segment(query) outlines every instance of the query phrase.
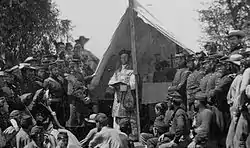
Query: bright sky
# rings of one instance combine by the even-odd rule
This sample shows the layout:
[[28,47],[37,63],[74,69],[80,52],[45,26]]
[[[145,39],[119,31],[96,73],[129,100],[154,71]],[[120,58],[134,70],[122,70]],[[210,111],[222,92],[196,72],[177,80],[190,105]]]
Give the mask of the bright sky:
[[[60,11],[63,19],[68,18],[66,19],[72,20],[72,22],[75,27],[73,31],[73,37],[77,38],[81,35],[83,35],[90,38],[90,41],[86,44],[86,48],[93,52],[96,56],[101,57],[107,48],[110,42],[110,40],[117,26],[119,21],[126,9],[128,5],[128,0],[54,0],[57,4]],[[199,45],[197,41],[202,34],[200,25],[197,19],[198,18],[198,14],[195,10],[201,7],[200,2],[203,0],[137,0],[147,9],[162,23],[166,30],[170,32],[175,35],[176,39],[178,40],[189,48],[195,50],[199,50]]]

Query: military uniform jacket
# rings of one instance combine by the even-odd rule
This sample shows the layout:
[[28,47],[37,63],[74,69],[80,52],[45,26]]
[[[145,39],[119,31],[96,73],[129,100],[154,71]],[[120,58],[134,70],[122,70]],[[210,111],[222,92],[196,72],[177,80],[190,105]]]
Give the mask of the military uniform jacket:
[[221,77],[221,73],[216,72],[212,74],[208,80],[206,90],[207,97],[209,98],[212,96],[209,96],[211,90],[212,92],[214,90],[216,86],[218,86],[220,82],[219,82]]
[[212,73],[208,73],[210,74],[207,74],[201,79],[200,84],[200,90],[204,93],[206,93],[207,87],[208,82],[212,75]]
[[188,102],[193,102],[194,100],[194,95],[200,90],[199,85],[200,87],[200,82],[201,80],[205,75],[203,71],[196,71],[198,70],[195,71],[191,74],[188,76],[187,81],[186,91],[187,93],[187,98]]
[[180,108],[179,108],[177,109],[176,109],[174,114],[173,115],[172,121],[171,124],[169,131],[170,132],[165,133],[165,136],[171,138],[171,139],[173,138],[175,142],[175,143],[179,143],[180,138],[183,137],[185,138],[189,136],[190,125],[188,119],[188,117],[184,109]]
[[211,90],[208,95],[210,98],[214,98],[214,100],[213,101],[220,111],[224,111],[227,112],[229,108],[227,102],[227,94],[230,88],[232,82],[234,78],[230,75],[227,75],[223,77],[219,80],[218,86],[215,87],[215,89]]
[[189,75],[192,72],[188,71],[188,69],[186,68],[180,68],[182,69],[178,69],[175,75],[174,79],[172,83],[172,86],[169,87],[168,91],[178,91],[182,96],[186,96],[186,87],[187,79]]
[[208,139],[210,135],[210,129],[212,122],[213,112],[209,109],[205,109],[203,110],[198,112],[196,116],[196,123],[194,129],[195,127],[195,132],[196,134],[195,139]]

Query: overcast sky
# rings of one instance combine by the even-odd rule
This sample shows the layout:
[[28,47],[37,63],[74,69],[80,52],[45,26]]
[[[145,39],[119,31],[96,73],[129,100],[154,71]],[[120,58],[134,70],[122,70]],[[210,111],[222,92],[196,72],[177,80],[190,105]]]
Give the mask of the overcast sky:
[[[66,19],[64,18],[70,19],[75,27],[73,31],[73,37],[76,38],[83,35],[92,39],[86,44],[86,48],[93,52],[96,56],[101,57],[107,48],[110,42],[110,40],[117,26],[119,21],[126,9],[128,5],[128,0],[54,0],[58,6],[58,7],[61,12],[61,18]],[[175,35],[178,40],[189,48],[195,50],[199,50],[198,41],[197,41],[202,34],[200,25],[197,19],[198,18],[198,14],[195,10],[201,7],[200,2],[203,0],[137,0],[151,12],[163,25],[166,29]]]

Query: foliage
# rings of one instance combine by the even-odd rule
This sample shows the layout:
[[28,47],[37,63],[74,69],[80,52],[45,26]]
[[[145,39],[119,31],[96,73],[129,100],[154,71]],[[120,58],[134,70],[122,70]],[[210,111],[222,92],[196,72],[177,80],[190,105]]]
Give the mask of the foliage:
[[[0,33],[1,53],[5,53],[7,52],[11,53],[15,56],[17,60],[22,61],[28,56],[34,55],[37,56],[51,52],[51,48],[53,40],[57,40],[61,36],[66,34],[70,31],[71,25],[71,21],[68,20],[66,21],[58,19],[59,11],[56,7],[55,3],[50,0],[0,0]],[[65,22],[67,23],[61,23]]]
[[214,42],[216,45],[221,46],[224,50],[228,50],[228,45],[227,41],[225,37],[226,36],[228,35],[229,30],[239,30],[243,29],[245,22],[249,18],[250,14],[250,9],[249,5],[246,4],[246,0],[214,0],[211,2],[205,4],[209,7],[205,9],[198,10],[199,14],[200,14],[199,19],[202,24],[203,30],[204,31],[206,35],[205,40],[209,40],[210,42]]

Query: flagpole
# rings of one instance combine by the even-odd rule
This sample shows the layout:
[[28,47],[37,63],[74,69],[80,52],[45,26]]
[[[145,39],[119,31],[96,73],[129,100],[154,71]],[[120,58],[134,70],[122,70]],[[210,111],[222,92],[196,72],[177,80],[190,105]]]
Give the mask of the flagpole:
[[133,68],[136,79],[136,106],[137,120],[138,136],[138,140],[139,140],[141,129],[140,122],[140,118],[139,101],[139,97],[138,86],[139,78],[137,66],[137,58],[135,38],[135,32],[134,15],[134,9],[133,11],[134,5],[134,0],[129,0],[130,23],[131,41],[132,60],[133,62]]

